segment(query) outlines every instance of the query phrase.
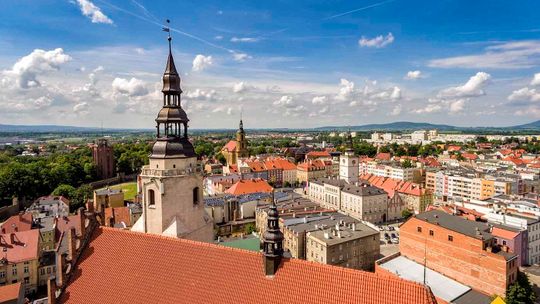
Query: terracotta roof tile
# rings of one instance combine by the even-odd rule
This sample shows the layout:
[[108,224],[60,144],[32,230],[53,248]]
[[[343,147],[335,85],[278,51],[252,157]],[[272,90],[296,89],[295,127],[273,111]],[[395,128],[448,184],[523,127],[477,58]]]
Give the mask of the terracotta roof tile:
[[385,304],[436,303],[429,289],[420,284],[397,278],[386,277],[372,273],[315,263],[297,259],[285,259],[274,277],[266,277],[263,273],[263,258],[261,253],[210,244],[101,227],[95,230],[91,241],[82,256],[66,289],[60,298],[59,303],[194,303],[354,303]]
[[9,233],[19,231],[24,231],[31,230],[32,228],[32,214],[30,213],[26,213],[24,214],[20,214],[12,216],[5,221],[0,227],[1,229],[1,233]]
[[234,140],[230,140],[222,149],[222,151],[226,151],[231,152],[235,151],[237,145],[237,141]]
[[27,231],[3,234],[0,234],[0,246],[3,257],[7,258],[8,263],[19,263],[19,262],[32,260],[38,258],[38,242],[40,234],[38,229],[35,229]]
[[[18,299],[21,292],[22,283],[18,281],[18,283],[6,285],[7,286],[0,286],[0,303],[17,303],[16,300]],[[10,302],[13,301],[15,302]]]
[[258,179],[254,179],[240,180],[233,185],[228,189],[224,192],[231,194],[238,195],[243,194],[247,194],[261,192],[267,193],[272,191],[273,188],[264,180],[259,178]]

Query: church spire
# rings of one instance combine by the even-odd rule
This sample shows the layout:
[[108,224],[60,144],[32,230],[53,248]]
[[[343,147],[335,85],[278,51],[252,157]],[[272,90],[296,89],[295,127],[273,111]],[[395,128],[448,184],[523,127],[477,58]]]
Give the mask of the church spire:
[[180,77],[175,67],[171,44],[172,39],[169,26],[170,20],[167,19],[167,26],[162,29],[169,33],[167,38],[169,49],[168,57],[166,67],[162,78],[163,82],[163,106],[156,119],[157,127],[157,140],[153,147],[152,151],[151,158],[176,158],[195,157],[194,149],[188,138],[188,125],[189,120],[186,113],[182,108],[181,103],[181,98]]
[[279,214],[275,203],[274,194],[272,191],[272,204],[269,209],[267,219],[267,228],[263,236],[263,244],[264,266],[265,275],[272,276],[276,274],[283,255],[283,241],[284,237],[282,232],[280,231],[279,222]]

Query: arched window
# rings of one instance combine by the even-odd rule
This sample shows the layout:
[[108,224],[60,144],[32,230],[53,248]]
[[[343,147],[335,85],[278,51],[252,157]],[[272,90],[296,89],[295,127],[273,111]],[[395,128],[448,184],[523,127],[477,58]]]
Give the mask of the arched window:
[[195,187],[193,190],[193,204],[198,204],[199,202],[199,187]]
[[155,205],[155,191],[151,189],[149,190],[148,191],[148,205]]

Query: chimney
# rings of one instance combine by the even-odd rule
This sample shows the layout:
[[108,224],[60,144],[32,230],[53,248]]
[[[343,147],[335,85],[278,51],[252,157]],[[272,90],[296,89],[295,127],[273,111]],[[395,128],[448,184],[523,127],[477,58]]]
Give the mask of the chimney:
[[50,277],[47,282],[47,304],[56,304],[56,290],[57,286],[56,285],[55,279],[54,277]]
[[352,231],[356,231],[356,223],[352,223],[351,226]]
[[330,239],[330,234],[327,232],[324,233],[324,238],[326,239]]
[[11,232],[13,233],[10,233],[10,240],[11,244],[15,244],[15,233]]
[[77,210],[77,215],[79,220],[80,228],[80,234],[83,239],[85,235],[86,222],[87,219],[85,214],[84,207],[83,209],[82,207]]
[[56,286],[61,288],[64,284],[65,278],[65,274],[64,270],[65,260],[64,256],[60,253],[56,251]]
[[67,231],[68,251],[68,261],[73,261],[75,257],[77,249],[77,243],[76,230],[75,228],[71,228]]

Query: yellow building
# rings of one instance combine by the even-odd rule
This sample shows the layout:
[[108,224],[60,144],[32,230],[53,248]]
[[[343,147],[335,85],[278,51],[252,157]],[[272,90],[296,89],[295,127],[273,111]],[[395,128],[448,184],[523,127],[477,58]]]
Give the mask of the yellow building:
[[15,284],[21,282],[24,288],[24,293],[27,294],[37,291],[38,283],[39,247],[39,231],[35,229],[26,231],[0,234],[0,251],[2,255],[2,259],[0,259],[0,285],[4,285]]
[[222,148],[221,153],[225,158],[228,166],[237,164],[240,158],[245,158],[249,156],[249,152],[247,147],[249,142],[247,142],[242,120],[240,120],[239,128],[236,133],[236,139],[230,141]]
[[94,206],[94,210],[99,213],[106,208],[111,207],[124,207],[124,194],[121,189],[116,189],[104,188],[106,189],[95,190],[93,198]]

